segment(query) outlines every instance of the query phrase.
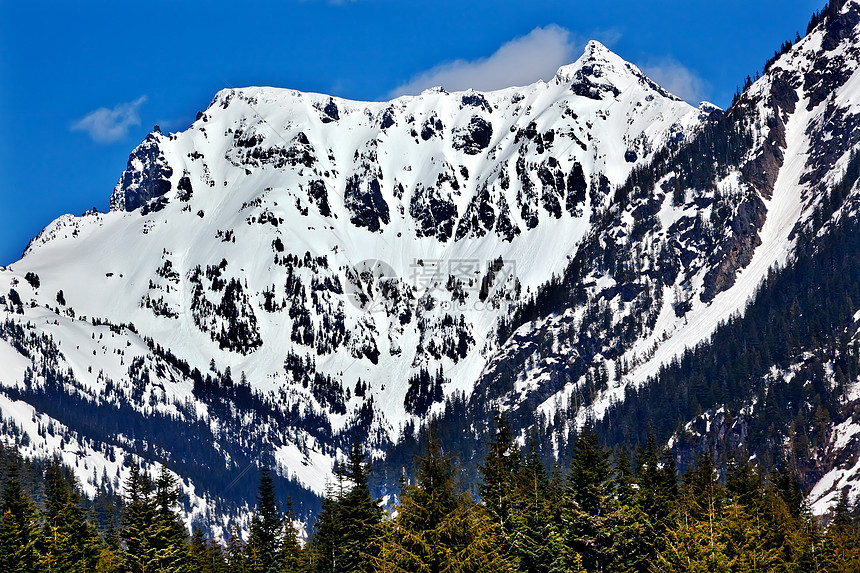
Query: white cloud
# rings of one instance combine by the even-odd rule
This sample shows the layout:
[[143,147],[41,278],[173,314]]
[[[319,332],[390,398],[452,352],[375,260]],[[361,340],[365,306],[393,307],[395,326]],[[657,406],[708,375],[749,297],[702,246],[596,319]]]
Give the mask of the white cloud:
[[131,102],[123,103],[117,105],[111,109],[103,108],[96,109],[74,123],[71,127],[71,131],[84,131],[95,141],[101,143],[108,143],[120,140],[127,135],[130,127],[140,125],[141,121],[138,112],[141,105],[147,101],[147,97],[144,95]]
[[710,92],[710,85],[693,71],[683,65],[673,58],[668,57],[657,60],[652,60],[641,68],[644,73],[665,89],[684,100],[697,106],[702,100],[707,100]]
[[541,79],[547,80],[553,77],[559,67],[570,63],[578,57],[579,50],[569,30],[555,25],[535,28],[528,34],[505,43],[491,56],[470,61],[458,60],[441,64],[419,74],[390,92],[388,96],[393,97],[408,94],[417,94],[430,87],[440,86],[450,91],[459,91],[471,88],[483,91],[526,85]]

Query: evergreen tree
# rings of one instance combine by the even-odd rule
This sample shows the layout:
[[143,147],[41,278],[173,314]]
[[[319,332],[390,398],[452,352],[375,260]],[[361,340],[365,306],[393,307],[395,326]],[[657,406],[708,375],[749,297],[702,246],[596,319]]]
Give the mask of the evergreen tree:
[[322,573],[363,572],[372,570],[374,559],[378,554],[377,532],[382,519],[382,511],[379,500],[372,499],[368,483],[370,469],[360,443],[356,438],[352,444],[347,460],[336,469],[338,484],[337,491],[328,491],[323,503],[323,509],[319,517],[313,542],[314,560],[314,571]]
[[132,461],[129,476],[125,485],[125,507],[122,519],[121,539],[124,543],[126,566],[131,573],[149,573],[156,570],[155,566],[157,561],[156,548],[153,544],[152,531],[152,526],[155,522],[157,513],[154,499],[152,482],[148,475],[141,471],[136,461]]
[[550,479],[539,455],[536,442],[532,440],[529,444],[524,458],[515,477],[512,508],[510,519],[509,554],[516,559],[516,564],[519,571],[530,573],[568,573],[563,561],[563,540],[559,530],[559,520],[553,501],[554,497]]
[[342,553],[339,543],[339,537],[341,520],[340,513],[341,506],[338,502],[338,495],[331,487],[327,487],[326,494],[323,499],[321,512],[317,517],[313,539],[308,551],[308,565],[313,573],[335,573],[339,571]]
[[621,450],[616,454],[615,467],[616,497],[614,505],[615,513],[609,521],[612,540],[612,547],[610,551],[613,561],[612,569],[622,572],[632,572],[647,571],[656,552],[652,550],[655,543],[656,529],[650,518],[641,508],[638,495],[640,488],[631,467],[630,460],[625,450]]
[[860,543],[858,543],[858,533],[854,526],[850,515],[848,499],[846,491],[842,489],[836,505],[831,512],[830,520],[825,533],[821,554],[821,564],[824,570],[830,573],[855,572],[860,571]]
[[207,541],[202,530],[198,527],[195,528],[190,541],[188,551],[188,570],[194,573],[229,573],[230,571],[221,545],[213,540]]
[[282,546],[279,560],[285,573],[299,573],[302,569],[303,564],[302,559],[302,550],[298,536],[298,531],[294,523],[295,518],[292,508],[292,501],[288,498],[286,503],[284,517],[284,533]]
[[16,449],[9,462],[6,475],[6,483],[2,496],[2,505],[0,505],[0,571],[11,573],[26,573],[37,571],[38,557],[36,546],[39,534],[36,507],[23,490],[20,481],[19,464],[20,458]]
[[501,528],[506,537],[510,537],[511,529],[511,514],[514,491],[514,482],[520,463],[520,454],[519,449],[510,426],[500,414],[496,416],[497,431],[489,445],[489,449],[483,464],[479,465],[482,481],[478,487],[482,502],[492,518]]
[[359,442],[356,438],[352,444],[349,456],[345,465],[337,470],[339,475],[351,485],[339,501],[340,531],[340,543],[342,547],[342,571],[370,571],[372,567],[372,558],[377,555],[377,547],[375,541],[376,530],[382,519],[382,510],[379,501],[372,498],[368,485],[369,473],[369,464],[365,461],[366,457]]
[[626,547],[619,549],[627,571],[647,572],[661,549],[661,544],[668,529],[673,526],[678,499],[677,477],[674,461],[669,451],[662,451],[657,447],[654,432],[650,431],[645,446],[637,451],[635,469],[635,487],[629,503],[625,502],[633,511],[638,512],[633,530],[628,533]]
[[455,487],[455,469],[450,458],[444,455],[438,443],[431,435],[425,455],[418,459],[415,485],[404,484],[397,516],[388,526],[384,537],[380,556],[376,561],[378,571],[404,573],[502,573],[513,570],[501,551],[499,529],[484,509]]
[[101,541],[96,528],[87,518],[85,511],[81,506],[81,498],[74,486],[67,481],[58,459],[54,459],[46,471],[45,480],[46,503],[39,546],[42,565],[46,571],[59,571],[73,573],[88,573],[96,569],[101,553]]
[[621,518],[616,496],[616,483],[610,466],[608,450],[599,443],[597,435],[588,427],[584,427],[574,446],[570,473],[564,499],[562,519],[564,537],[569,559],[579,554],[586,569],[590,571],[604,571],[611,565],[616,556],[613,550],[613,532]]
[[284,532],[284,520],[276,498],[273,480],[268,469],[263,467],[259,484],[256,510],[251,522],[247,549],[252,571],[256,573],[277,573],[280,569],[280,558],[283,544]]
[[154,484],[153,498],[155,513],[155,518],[149,530],[149,534],[152,539],[151,543],[155,551],[155,566],[158,571],[164,570],[179,573],[187,570],[188,533],[179,513],[178,508],[182,494],[176,477],[169,471],[166,464],[162,464]]
[[227,541],[226,555],[228,566],[228,570],[232,573],[250,573],[251,571],[246,553],[247,546],[242,539],[236,524],[232,523],[229,528],[229,533]]

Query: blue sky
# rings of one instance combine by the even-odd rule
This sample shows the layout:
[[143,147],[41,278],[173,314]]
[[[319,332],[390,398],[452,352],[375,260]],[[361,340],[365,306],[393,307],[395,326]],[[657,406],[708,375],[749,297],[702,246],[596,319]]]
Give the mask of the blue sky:
[[53,219],[65,213],[79,214],[94,206],[106,211],[110,194],[124,167],[129,153],[158,122],[164,132],[184,130],[220,88],[250,85],[272,85],[359,99],[378,100],[440,84],[451,90],[474,86],[481,90],[549,78],[559,65],[575,61],[586,41],[595,38],[686,99],[728,105],[737,85],[756,72],[783,41],[803,32],[812,13],[823,6],[825,0],[725,0],[720,3],[670,0],[657,3],[641,1],[437,0],[297,0],[193,3],[180,0],[139,2],[19,2],[0,0],[0,249],[0,266],[17,260],[28,241]]

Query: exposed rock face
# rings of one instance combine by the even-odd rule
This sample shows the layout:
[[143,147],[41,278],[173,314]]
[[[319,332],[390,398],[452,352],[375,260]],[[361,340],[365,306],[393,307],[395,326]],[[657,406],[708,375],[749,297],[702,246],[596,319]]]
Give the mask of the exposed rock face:
[[159,144],[165,138],[159,133],[152,133],[129,155],[128,166],[116,186],[110,200],[110,210],[132,211],[142,206],[150,200],[167,194],[171,189],[170,179],[174,173],[173,169],[167,162]]
[[[247,458],[275,460],[299,475],[296,490],[323,485],[334,460],[355,433],[383,453],[409,428],[463,396],[464,432],[484,425],[485,405],[506,409],[525,432],[532,423],[552,441],[592,414],[598,417],[645,385],[660,363],[703,341],[730,313],[739,312],[769,266],[784,263],[792,240],[781,226],[761,232],[766,222],[803,227],[823,184],[839,172],[849,146],[860,142],[860,120],[847,107],[857,98],[841,91],[806,115],[806,98],[846,83],[836,70],[851,62],[840,39],[841,64],[830,64],[826,53],[797,56],[809,42],[778,63],[725,113],[707,104],[694,108],[665,92],[635,68],[596,43],[548,83],[488,93],[431,91],[381,104],[268,88],[225,90],[185,133],[150,136],[134,152],[111,200],[112,213],[62,218],[44,230],[12,272],[0,273],[11,320],[37,340],[74,330],[55,364],[67,385],[53,389],[57,404],[72,392],[129,403],[135,413],[166,412],[175,428],[190,423],[206,428],[207,464],[233,470]],[[120,453],[151,449],[171,459],[185,454],[160,434],[144,447],[138,441],[111,443]],[[228,495],[212,476],[193,474],[194,487],[215,499]],[[27,388],[19,373],[0,365],[1,382]],[[56,261],[71,260],[88,269],[86,281]],[[781,222],[767,213],[785,203],[793,208]],[[807,157],[804,169],[786,170],[786,158]],[[0,339],[17,343],[12,326],[0,325]],[[24,272],[40,273],[41,287],[34,291]],[[38,380],[22,401],[38,399]],[[112,347],[100,341],[108,332],[117,336]],[[806,68],[816,77],[804,93]]]
[[735,282],[737,273],[750,263],[757,247],[761,245],[761,240],[758,233],[765,221],[766,209],[763,202],[758,197],[754,197],[740,205],[736,214],[729,223],[730,233],[718,246],[716,251],[711,255],[711,267],[705,275],[703,281],[702,301],[709,302],[719,293],[729,289]]
[[475,114],[471,119],[467,127],[455,133],[454,148],[462,150],[469,155],[476,155],[488,147],[491,141],[493,133],[492,125],[483,118]]

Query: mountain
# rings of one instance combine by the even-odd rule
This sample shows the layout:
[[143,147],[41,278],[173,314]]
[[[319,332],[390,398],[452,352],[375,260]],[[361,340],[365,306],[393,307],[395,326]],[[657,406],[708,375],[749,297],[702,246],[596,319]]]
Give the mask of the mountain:
[[[521,435],[537,437],[545,454],[564,458],[566,445],[581,423],[592,422],[609,443],[636,447],[651,428],[673,447],[681,466],[706,447],[725,462],[729,451],[742,451],[766,468],[788,462],[811,489],[818,513],[853,476],[859,427],[850,416],[858,395],[853,241],[856,209],[860,5],[833,1],[812,21],[807,37],[783,49],[725,112],[708,103],[690,107],[596,41],[547,83],[484,93],[435,90],[379,104],[271,88],[223,89],[187,131],[163,135],[157,127],[132,153],[105,212],[60,217],[33,239],[21,260],[0,271],[0,414],[0,430],[35,458],[57,454],[76,468],[87,492],[118,489],[132,457],[148,466],[165,460],[184,483],[187,518],[217,531],[253,500],[260,466],[273,465],[305,518],[316,510],[335,462],[357,435],[379,460],[378,490],[391,488],[432,418],[444,442],[472,468],[483,452],[482,432],[497,409],[505,412]],[[767,403],[783,403],[790,415],[772,425]],[[804,298],[815,287],[837,289]]]

